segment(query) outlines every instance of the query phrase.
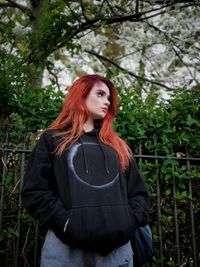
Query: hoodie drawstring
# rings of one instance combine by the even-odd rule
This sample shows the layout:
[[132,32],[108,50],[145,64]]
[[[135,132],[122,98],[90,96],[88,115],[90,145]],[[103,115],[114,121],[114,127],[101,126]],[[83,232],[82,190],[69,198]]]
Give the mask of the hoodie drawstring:
[[98,142],[102,152],[104,156],[105,162],[105,166],[107,174],[109,174],[109,172],[107,160],[106,154],[102,144],[101,144],[99,139],[98,138]]
[[[96,131],[96,135],[98,142],[99,146],[102,152],[104,157],[105,165],[106,173],[109,174],[108,164],[106,154],[102,144],[101,143],[98,137],[98,133]],[[88,163],[87,160],[85,148],[84,144],[80,136],[80,141],[82,145],[83,153],[84,162],[85,166],[85,172],[88,173],[89,173]]]
[[83,143],[80,137],[80,141],[82,145],[83,151],[83,155],[85,167],[85,172],[88,173],[89,172],[88,167],[86,156],[85,148]]

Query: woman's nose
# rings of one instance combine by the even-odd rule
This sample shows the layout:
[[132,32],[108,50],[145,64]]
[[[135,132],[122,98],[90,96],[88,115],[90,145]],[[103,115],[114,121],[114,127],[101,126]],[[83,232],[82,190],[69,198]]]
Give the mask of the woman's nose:
[[109,106],[110,105],[110,101],[106,98],[105,103],[105,105]]

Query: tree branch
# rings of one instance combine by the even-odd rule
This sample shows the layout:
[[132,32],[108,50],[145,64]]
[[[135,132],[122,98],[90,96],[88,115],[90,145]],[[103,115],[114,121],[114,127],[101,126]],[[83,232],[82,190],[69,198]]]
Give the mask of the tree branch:
[[105,64],[104,60],[103,60],[99,58],[99,60],[101,63],[106,69],[109,73],[113,75],[113,71]]
[[64,35],[60,41],[58,46],[57,47],[58,49],[63,47],[66,43],[66,40],[69,40],[72,38],[73,38],[80,32],[82,32],[93,27],[99,28],[102,26],[102,22],[106,25],[108,25],[121,22],[121,23],[127,21],[136,22],[146,20],[152,17],[154,17],[166,12],[167,11],[163,11],[152,15],[148,17],[138,19],[138,15],[140,18],[141,16],[150,12],[153,12],[161,10],[163,8],[155,8],[157,9],[152,9],[152,10],[141,13],[124,16],[120,16],[111,18],[97,18],[85,21],[85,22],[80,24],[80,26],[71,33],[70,36],[71,37],[67,36]]
[[198,82],[198,81],[193,75],[191,71],[187,65],[185,63],[182,58],[173,46],[172,48],[175,54],[181,63],[186,67],[192,78],[197,84]]
[[55,82],[59,90],[60,90],[60,85],[59,84],[57,75],[55,74],[49,66],[47,66],[47,69],[51,75],[55,78]]
[[84,5],[82,0],[80,0],[80,4],[83,16],[86,22],[87,20],[88,22],[88,19],[85,13],[85,10]]
[[126,69],[125,69],[110,59],[107,58],[103,56],[98,54],[94,51],[85,49],[84,51],[89,54],[96,56],[100,61],[102,60],[107,62],[111,64],[122,71],[126,72],[127,73],[131,76],[132,76],[138,80],[140,80],[148,82],[152,84],[154,84],[167,89],[170,90],[171,90],[173,89],[161,83],[154,81],[151,80],[137,75],[134,73]]
[[183,54],[187,52],[185,51],[177,45],[173,39],[165,32],[160,29],[152,24],[148,23],[150,22],[145,22],[148,26],[152,28],[165,36],[165,37],[169,42],[170,43],[172,44],[172,49],[179,60],[187,69],[193,79],[197,82],[195,78],[191,72],[191,71],[187,65],[183,60],[181,56],[177,50],[176,51],[175,47],[180,50]]
[[0,3],[0,7],[5,8],[16,8],[20,10],[24,13],[25,13],[31,18],[33,18],[33,14],[30,8],[28,8],[28,7],[21,4],[15,2],[11,0],[7,0],[7,3]]
[[[126,21],[137,22],[141,21],[145,21],[153,17],[155,17],[164,13],[168,12],[168,10],[166,10],[166,8],[177,5],[177,2],[176,2],[173,1],[160,7],[151,9],[143,12],[140,12],[136,13],[129,15],[120,16],[108,17],[99,17],[94,19],[88,20],[84,23],[82,25],[83,27],[88,24],[91,25],[99,23],[99,24],[103,23],[106,25],[108,25],[116,23],[121,23]],[[191,6],[194,6],[199,5],[196,2],[192,1],[191,4],[192,2]],[[188,5],[184,6],[184,5],[179,8],[184,8],[188,7]],[[185,1],[179,1],[178,3],[185,3]],[[149,16],[144,16],[147,15]]]
[[135,14],[138,15],[139,13],[139,0],[136,0],[135,9]]
[[[146,21],[143,22],[145,23],[151,28],[152,28],[156,31],[164,35],[166,39],[176,47],[183,53],[186,53],[186,51],[185,51],[177,45],[174,39],[169,36],[166,32],[161,30],[161,29],[150,23]],[[177,38],[176,38],[179,42],[181,40]]]
[[[48,55],[55,51],[56,50],[61,48],[65,46],[67,42],[71,42],[80,35],[80,32],[82,34],[88,30],[94,30],[102,27],[105,25],[110,25],[116,23],[122,23],[128,21],[133,22],[146,21],[150,18],[157,16],[168,11],[167,8],[168,7],[176,5],[176,1],[170,2],[166,5],[166,4],[161,7],[150,6],[151,9],[143,12],[138,12],[137,14],[133,14],[127,15],[106,17],[100,16],[97,15],[97,17],[92,19],[87,18],[86,14],[83,13],[85,12],[82,0],[78,0],[80,4],[81,2],[83,14],[81,15],[83,16],[85,21],[83,23],[81,18],[79,21],[79,25],[75,25],[71,27],[70,34],[67,30],[57,41],[56,46],[52,47],[48,50]],[[29,1],[33,2],[36,0],[31,0]],[[108,2],[104,1],[104,5]],[[41,49],[40,47],[37,49]]]
[[28,262],[26,257],[26,253],[25,250],[27,245],[30,232],[31,228],[32,227],[29,227],[27,233],[26,234],[25,241],[23,245],[22,252],[22,256],[27,266],[30,267],[30,266]]
[[[171,0],[166,1],[168,0],[162,0],[164,1],[157,0],[157,1],[155,0],[154,3],[155,4],[160,4],[158,5],[167,4],[172,4],[170,3],[177,4],[186,3],[190,4],[188,3],[195,4],[193,3],[198,4],[198,0],[194,1],[194,0],[187,1],[189,0],[177,0],[179,1],[175,0],[177,1]],[[150,1],[142,1],[149,4],[152,4],[152,2]]]
[[117,15],[114,10],[112,6],[110,5],[109,1],[105,0],[106,3],[110,10],[114,16],[118,16]]

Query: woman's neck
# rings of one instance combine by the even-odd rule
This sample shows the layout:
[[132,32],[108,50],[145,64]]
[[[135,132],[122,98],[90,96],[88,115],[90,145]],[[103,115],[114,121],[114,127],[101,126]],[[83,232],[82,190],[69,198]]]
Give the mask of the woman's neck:
[[94,122],[92,118],[88,118],[88,120],[84,123],[83,128],[85,132],[88,132],[94,129]]

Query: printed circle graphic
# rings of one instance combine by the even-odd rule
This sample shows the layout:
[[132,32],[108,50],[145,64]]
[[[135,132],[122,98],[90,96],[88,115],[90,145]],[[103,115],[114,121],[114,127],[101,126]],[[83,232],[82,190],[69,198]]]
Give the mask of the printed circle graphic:
[[[68,157],[68,161],[69,167],[71,170],[75,178],[81,183],[87,186],[97,189],[104,189],[110,187],[118,180],[119,176],[119,172],[110,173],[109,177],[108,177],[106,182],[105,179],[102,179],[102,184],[101,182],[100,184],[101,180],[97,183],[99,184],[94,184],[93,180],[89,179],[86,179],[83,174],[83,176],[81,176],[77,173],[79,172],[75,166],[74,161],[79,152],[82,145],[81,143],[75,143],[69,150]],[[99,146],[98,144],[94,143],[86,143],[85,141],[83,145],[89,146],[93,146],[93,147],[90,148],[97,149],[94,146]],[[86,174],[85,174],[86,176],[88,175]]]

